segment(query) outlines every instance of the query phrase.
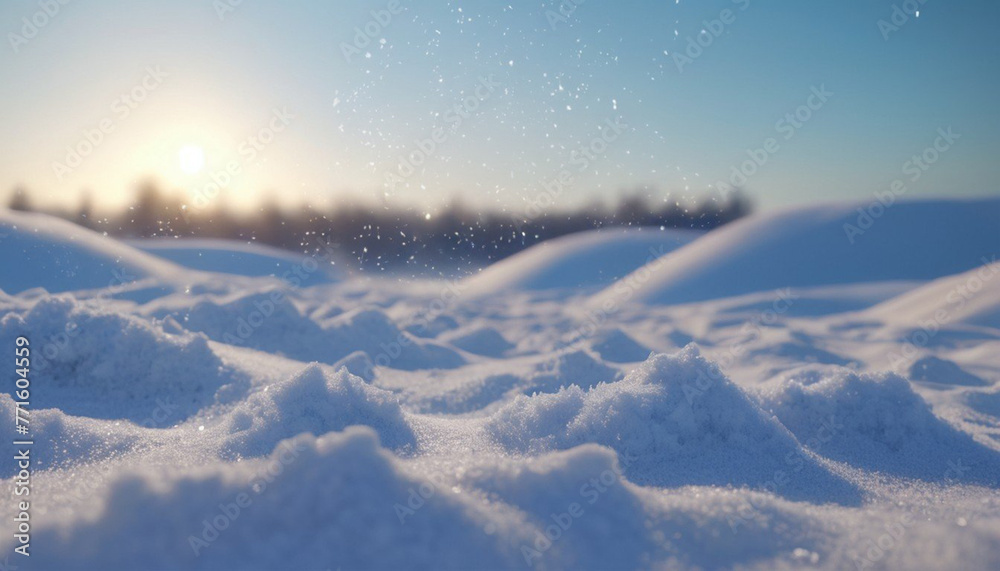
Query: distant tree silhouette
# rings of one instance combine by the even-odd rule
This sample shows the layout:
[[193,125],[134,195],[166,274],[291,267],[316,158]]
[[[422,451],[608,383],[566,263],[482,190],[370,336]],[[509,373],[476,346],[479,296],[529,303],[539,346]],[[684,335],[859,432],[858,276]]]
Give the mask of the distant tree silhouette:
[[7,207],[11,210],[20,211],[31,211],[33,210],[31,202],[28,196],[27,190],[23,187],[20,186],[14,189]]
[[79,225],[90,228],[94,228],[93,215],[93,203],[91,193],[88,191],[84,191],[81,196],[81,200],[74,217],[73,221]]
[[[220,238],[258,242],[300,252],[315,251],[320,243],[335,244],[355,266],[368,271],[419,266],[438,268],[443,264],[476,266],[502,259],[536,243],[573,232],[613,226],[691,228],[708,230],[749,214],[752,205],[742,192],[711,196],[682,204],[669,200],[652,201],[649,191],[629,193],[609,207],[597,202],[571,209],[548,208],[528,216],[522,211],[507,212],[495,210],[475,211],[457,199],[432,217],[413,207],[388,207],[353,202],[323,211],[307,205],[294,209],[282,209],[273,195],[265,199],[253,214],[237,215],[227,204],[226,195],[220,195],[206,208],[193,208],[178,196],[165,194],[150,180],[138,187],[133,205],[121,212],[96,219],[90,193],[85,193],[77,210],[48,212],[113,235],[128,237],[157,237],[172,236]],[[12,209],[31,210],[27,191],[19,187],[8,204]]]

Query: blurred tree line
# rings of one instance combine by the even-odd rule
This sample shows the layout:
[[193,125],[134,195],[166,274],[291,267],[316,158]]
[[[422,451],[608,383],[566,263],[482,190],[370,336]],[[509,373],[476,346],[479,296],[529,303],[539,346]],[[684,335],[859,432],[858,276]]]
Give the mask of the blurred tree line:
[[[186,237],[230,239],[257,242],[297,252],[315,252],[320,241],[338,248],[345,260],[364,270],[457,268],[463,266],[477,267],[496,261],[539,242],[570,233],[605,227],[644,226],[710,230],[750,213],[750,203],[740,191],[683,203],[651,199],[640,194],[624,195],[612,206],[593,204],[569,210],[536,208],[508,211],[475,211],[457,202],[431,216],[415,207],[386,207],[353,203],[322,211],[309,206],[283,208],[274,200],[265,201],[251,214],[236,213],[221,200],[204,209],[192,209],[178,197],[164,194],[153,183],[141,185],[131,206],[118,212],[96,215],[90,195],[84,194],[76,209],[47,209],[43,211],[69,220],[85,227],[120,238]],[[16,189],[7,206],[12,210],[35,211],[27,191]]]

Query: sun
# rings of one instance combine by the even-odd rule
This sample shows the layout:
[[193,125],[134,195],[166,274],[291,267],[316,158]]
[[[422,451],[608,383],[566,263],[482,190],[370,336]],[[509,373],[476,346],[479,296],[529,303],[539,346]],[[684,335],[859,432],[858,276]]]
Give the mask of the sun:
[[204,166],[205,162],[204,152],[201,147],[189,145],[181,148],[178,154],[180,168],[185,174],[192,175],[199,173]]

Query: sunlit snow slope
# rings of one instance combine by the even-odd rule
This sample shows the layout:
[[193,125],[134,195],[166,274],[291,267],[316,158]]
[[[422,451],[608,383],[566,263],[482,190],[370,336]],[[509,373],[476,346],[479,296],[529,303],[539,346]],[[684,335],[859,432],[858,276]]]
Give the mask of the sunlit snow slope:
[[[304,256],[260,244],[252,244],[230,240],[206,239],[184,239],[163,238],[131,241],[131,245],[150,254],[192,269],[253,277],[258,276],[281,276],[294,273],[295,266],[303,262]],[[328,283],[343,278],[342,263],[335,259],[329,259],[319,266],[321,272],[312,278],[312,283]]]
[[669,253],[701,236],[699,231],[650,228],[625,229],[609,228],[572,234],[543,242],[488,267],[478,274],[465,280],[466,294],[473,297],[495,295],[503,292],[593,288],[609,284],[652,260]]
[[1000,198],[973,200],[937,200],[901,201],[882,209],[882,216],[866,218],[858,209],[870,209],[870,204],[827,204],[806,206],[752,216],[726,226],[677,251],[668,258],[637,271],[625,280],[632,287],[626,292],[611,287],[595,297],[594,304],[624,297],[647,303],[683,303],[713,299],[789,286],[801,287],[901,280],[929,280],[978,267],[1000,250]]
[[9,293],[16,293],[29,288],[40,287],[52,292],[114,287],[144,278],[154,278],[169,283],[184,274],[184,270],[170,262],[143,252],[68,222],[46,215],[11,211],[0,209],[0,239],[3,247],[0,251],[0,264],[4,269],[0,282],[0,288]]

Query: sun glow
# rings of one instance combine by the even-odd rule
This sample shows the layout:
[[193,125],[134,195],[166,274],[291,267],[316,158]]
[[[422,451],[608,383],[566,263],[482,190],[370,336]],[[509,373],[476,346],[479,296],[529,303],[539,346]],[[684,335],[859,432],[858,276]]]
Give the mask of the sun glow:
[[178,154],[180,168],[185,174],[194,175],[200,172],[204,166],[205,162],[204,152],[201,147],[189,145],[181,148]]

